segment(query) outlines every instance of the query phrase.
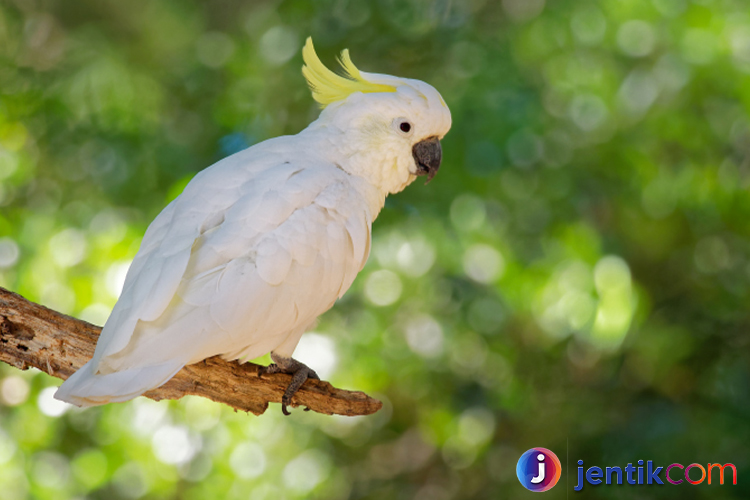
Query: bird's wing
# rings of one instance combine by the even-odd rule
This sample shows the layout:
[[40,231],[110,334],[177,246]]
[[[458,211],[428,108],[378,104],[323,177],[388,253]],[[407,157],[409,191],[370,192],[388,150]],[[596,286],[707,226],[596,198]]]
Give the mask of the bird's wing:
[[309,165],[299,161],[280,162],[275,155],[271,167],[249,172],[246,167],[208,169],[200,174],[153,222],[127,276],[123,292],[103,330],[94,358],[95,366],[111,371],[154,364],[169,356],[184,356],[187,364],[212,355],[239,352],[269,351],[280,344],[292,330],[304,328],[346,291],[365,262],[369,248],[370,214],[345,173],[334,166]]
[[237,179],[229,178],[225,184],[218,181],[216,174],[220,172],[237,176],[242,173],[235,168],[228,168],[231,157],[197,174],[181,195],[170,203],[155,219],[146,231],[139,250],[127,274],[120,297],[102,330],[93,359],[95,366],[102,357],[119,351],[126,346],[138,321],[150,321],[160,316],[168,305],[183,275],[189,259],[192,245],[202,230],[212,222],[212,218],[226,210],[239,197]]
[[[222,249],[224,240],[233,238],[249,224],[256,227],[257,240],[252,244],[253,254],[231,259],[217,271],[220,275],[214,280],[209,280],[216,289],[214,294],[199,292],[194,287],[199,281],[190,281],[190,287],[184,290],[184,300],[199,305],[209,305],[212,317],[226,332],[241,332],[245,336],[252,332],[290,331],[296,326],[306,326],[329,307],[348,289],[366,259],[370,221],[362,203],[346,181],[328,183],[321,189],[305,195],[301,203],[293,203],[284,207],[284,220],[276,226],[276,221],[269,222],[276,227],[258,227],[269,223],[251,216],[240,219],[232,218],[233,225],[222,225],[209,240],[210,244]],[[326,175],[342,175],[337,171],[330,171]],[[306,179],[301,175],[299,181],[304,184]]]

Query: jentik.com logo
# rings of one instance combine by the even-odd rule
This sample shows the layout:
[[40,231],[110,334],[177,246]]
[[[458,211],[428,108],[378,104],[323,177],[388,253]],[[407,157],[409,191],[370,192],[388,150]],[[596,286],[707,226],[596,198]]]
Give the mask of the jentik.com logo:
[[529,490],[535,492],[543,492],[548,490],[555,486],[560,478],[561,474],[561,464],[558,458],[553,452],[548,449],[539,447],[535,447],[525,452],[520,458],[517,464],[517,476],[522,485]]
[[[637,460],[637,467],[630,463],[624,468],[617,466],[604,468],[597,466],[589,467],[584,473],[583,460],[578,460],[577,484],[573,489],[580,492],[584,486],[584,481],[592,485],[604,484],[609,485],[614,484],[623,485],[623,476],[628,485],[650,485],[654,484],[663,485],[661,474],[663,466],[654,467],[653,460],[648,460],[644,467],[644,460]],[[720,485],[724,485],[725,475],[725,469],[731,472],[732,484],[737,485],[737,471],[735,465],[731,463],[722,464],[718,463],[708,463],[705,469],[701,464],[693,463],[686,467],[678,463],[673,463],[664,469],[664,477],[669,484],[678,485],[684,481],[679,476],[684,474],[684,480],[693,485],[701,484],[707,477],[707,484],[712,485],[712,479],[718,475]],[[700,471],[700,478],[695,473],[691,476],[690,472],[693,468]],[[680,474],[671,470],[680,469]],[[718,474],[711,472],[719,470]]]
[[[731,463],[708,463],[705,468],[701,464],[693,463],[687,466],[675,462],[667,467],[655,466],[652,460],[636,460],[637,466],[629,462],[626,467],[614,466],[603,467],[592,466],[585,469],[583,460],[577,460],[577,482],[573,488],[575,492],[580,492],[586,483],[593,485],[665,485],[664,480],[673,485],[679,485],[684,481],[692,485],[697,485],[706,481],[708,485],[715,484],[717,477],[719,485],[725,485],[725,471],[727,475],[727,482],[737,486],[737,467]],[[547,491],[556,485],[561,476],[561,464],[557,456],[549,449],[538,447],[527,450],[520,458],[516,468],[517,476],[521,484],[530,491],[537,492]]]

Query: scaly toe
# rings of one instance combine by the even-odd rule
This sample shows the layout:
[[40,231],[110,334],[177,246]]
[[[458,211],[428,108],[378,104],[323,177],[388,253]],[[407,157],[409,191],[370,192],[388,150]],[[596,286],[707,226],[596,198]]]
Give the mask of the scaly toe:
[[290,415],[288,407],[292,406],[292,400],[294,396],[308,378],[320,380],[316,372],[297,360],[290,358],[279,356],[272,352],[271,357],[274,363],[263,370],[263,373],[274,373],[281,372],[291,374],[292,378],[281,399],[282,411],[284,415]]
[[276,373],[282,370],[276,365],[278,364],[272,363],[267,366],[259,366],[257,372],[257,374],[258,378],[262,378],[262,375]]

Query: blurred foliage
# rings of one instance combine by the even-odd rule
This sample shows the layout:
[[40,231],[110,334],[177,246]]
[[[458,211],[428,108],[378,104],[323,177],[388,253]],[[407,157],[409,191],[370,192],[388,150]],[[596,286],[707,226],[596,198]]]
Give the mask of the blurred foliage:
[[0,4],[0,284],[55,309],[102,325],[118,295],[123,277],[149,222],[200,168],[256,142],[303,129],[318,114],[300,73],[302,42],[310,34],[327,64],[346,46],[361,69],[423,79],[438,88],[453,111],[454,128],[444,141],[444,168],[427,188],[417,183],[389,200],[375,227],[372,257],[351,290],[303,341],[296,353],[337,385],[367,391],[385,400],[385,409],[368,418],[327,417],[298,412],[284,419],[277,406],[258,419],[200,399],[155,403],[146,399],[78,412],[50,398],[59,381],[39,373],[0,368],[0,495],[3,499],[232,498],[418,499],[527,498],[515,477],[516,460],[530,446],[554,449],[563,463],[563,478],[548,498],[562,498],[575,485],[575,460],[604,467],[652,458],[658,465],[727,462],[738,465],[738,486],[585,487],[581,498],[750,498],[750,438],[750,13],[744,0],[545,0],[244,2],[224,1],[4,0]]

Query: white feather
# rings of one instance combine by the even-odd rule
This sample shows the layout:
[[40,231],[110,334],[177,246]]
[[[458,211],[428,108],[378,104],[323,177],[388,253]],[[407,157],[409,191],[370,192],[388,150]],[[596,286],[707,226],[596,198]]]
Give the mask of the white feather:
[[366,257],[363,250],[369,243],[371,212],[380,208],[369,206],[367,199],[372,199],[371,186],[333,166],[286,148],[287,154],[267,154],[270,148],[292,138],[280,138],[246,150],[222,161],[196,176],[183,193],[154,220],[128,273],[121,296],[104,327],[93,360],[62,385],[55,397],[84,406],[129,399],[166,382],[180,367],[216,355],[232,357],[262,355],[287,343],[290,356],[304,329],[331,306],[351,284]]

